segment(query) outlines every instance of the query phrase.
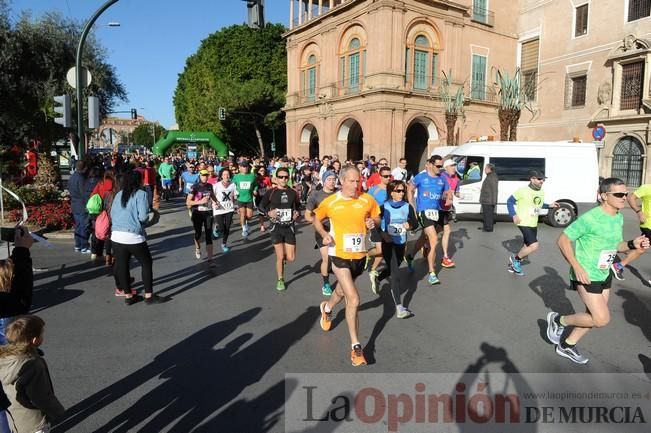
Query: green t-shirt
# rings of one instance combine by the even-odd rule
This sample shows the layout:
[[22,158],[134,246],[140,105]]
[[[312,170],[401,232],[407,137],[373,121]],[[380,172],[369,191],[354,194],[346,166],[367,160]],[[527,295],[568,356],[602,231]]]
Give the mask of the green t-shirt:
[[175,171],[175,170],[174,166],[168,163],[164,162],[160,164],[158,171],[162,179],[168,179],[168,180],[173,178]]
[[645,223],[641,224],[640,223],[640,227],[651,229],[651,184],[644,184],[637,189],[634,193],[634,195],[641,199],[642,205],[641,212],[643,212],[646,217]]
[[536,191],[530,187],[526,186],[517,190],[513,195],[516,200],[516,214],[520,219],[519,226],[528,227],[537,227],[539,215],[544,202],[544,193],[542,189]]
[[256,177],[255,173],[246,173],[248,174],[237,173],[233,178],[233,182],[235,185],[237,193],[237,200],[244,203],[248,203],[253,201],[253,191],[257,188]]
[[[623,216],[620,212],[613,216],[606,213],[599,205],[582,215],[564,230],[565,235],[571,240],[575,242],[575,256],[577,260],[588,274],[591,282],[601,282],[607,279],[610,271],[610,267],[616,255],[618,245],[622,242]],[[576,280],[573,270],[570,268],[570,279]]]

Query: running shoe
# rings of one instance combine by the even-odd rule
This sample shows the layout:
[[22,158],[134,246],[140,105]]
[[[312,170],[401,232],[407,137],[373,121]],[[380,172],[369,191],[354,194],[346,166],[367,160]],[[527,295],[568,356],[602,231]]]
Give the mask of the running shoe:
[[214,239],[218,239],[220,237],[220,233],[219,231],[215,229],[212,234]]
[[283,279],[278,279],[276,287],[277,292],[278,291],[282,291],[286,290],[286,288],[285,283]]
[[428,283],[431,285],[439,284],[440,282],[440,281],[435,272],[430,272],[428,276]]
[[91,253],[90,259],[92,260],[96,260],[97,258],[97,254],[93,253]]
[[222,244],[222,250],[224,253],[228,253],[230,250],[230,246],[229,248],[226,244]]
[[81,248],[77,247],[74,248],[75,252],[81,252]]
[[368,274],[369,274],[370,281],[371,287],[372,292],[376,295],[379,293],[378,288],[379,283],[378,278],[379,273],[375,270],[370,270]]
[[355,366],[366,365],[367,363],[363,353],[362,347],[360,344],[356,344],[353,348],[351,352],[351,361],[353,366]]
[[195,257],[198,261],[199,260],[201,259],[201,253],[200,249],[195,249]]
[[516,259],[514,255],[510,255],[509,260],[508,271],[515,274],[520,276],[524,276],[524,272],[522,270],[521,265],[521,261]]
[[331,327],[332,315],[332,311],[330,312],[326,312],[325,309],[326,304],[327,306],[327,301],[323,301],[320,305],[320,314],[321,312],[320,325],[323,331],[329,331]]
[[[114,291],[114,295],[117,297],[122,297],[126,296],[126,295],[125,291],[121,289],[115,288]],[[137,293],[136,289],[131,289],[131,293],[134,295],[138,294]]]
[[144,297],[144,303],[148,305],[165,303],[169,301],[171,299],[170,298],[154,294],[150,297]]
[[325,296],[331,296],[332,294],[332,288],[330,284],[331,283],[324,283],[322,287],[322,295]]
[[396,317],[400,319],[404,319],[413,316],[413,313],[405,307],[401,305],[397,307],[396,312]]
[[248,238],[249,232],[243,229],[242,232],[242,238],[246,239]]
[[554,344],[559,344],[560,340],[565,328],[557,323],[556,318],[560,315],[555,312],[549,312],[547,316],[547,336],[548,340]]
[[370,271],[371,266],[373,259],[372,257],[367,255],[365,261],[364,270]]
[[414,259],[413,256],[408,254],[408,255],[405,256],[405,258],[409,272],[412,273],[414,272],[414,268],[413,263]]
[[624,279],[623,273],[625,268],[622,264],[618,262],[614,262],[610,267],[613,273],[614,277],[618,280],[623,281]]
[[142,300],[143,299],[142,297],[138,295],[134,295],[133,297],[127,298],[124,299],[126,305],[132,305]]
[[456,266],[454,262],[450,259],[447,257],[443,257],[442,261],[441,262],[441,266],[447,268],[452,268]]
[[89,248],[85,248],[80,251],[82,255],[83,254],[91,254],[91,249]]
[[570,359],[572,362],[583,365],[587,363],[589,359],[581,354],[576,346],[569,346],[566,348],[562,348],[560,344],[557,344],[555,350],[557,354],[563,357]]

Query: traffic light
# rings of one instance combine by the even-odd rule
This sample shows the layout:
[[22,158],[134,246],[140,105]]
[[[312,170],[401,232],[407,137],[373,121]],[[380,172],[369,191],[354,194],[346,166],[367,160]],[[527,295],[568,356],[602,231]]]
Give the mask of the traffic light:
[[54,117],[54,121],[59,124],[66,128],[71,128],[71,100],[69,95],[60,95],[58,96],[54,96],[54,100],[55,104],[54,109],[55,112],[61,114],[61,116]]
[[225,120],[226,118],[226,111],[224,107],[219,107],[218,114],[219,112],[219,120]]
[[137,120],[138,116],[137,111],[137,109],[131,109],[131,117],[133,120]]

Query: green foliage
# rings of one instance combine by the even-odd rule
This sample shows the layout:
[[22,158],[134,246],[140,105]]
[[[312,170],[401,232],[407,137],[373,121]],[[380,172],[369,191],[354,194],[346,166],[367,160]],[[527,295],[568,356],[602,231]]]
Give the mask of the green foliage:
[[524,78],[521,72],[520,68],[516,68],[515,74],[511,78],[507,72],[496,68],[496,75],[495,84],[498,89],[499,101],[499,107],[504,110],[509,110],[520,111],[523,107],[534,114],[532,103],[527,96],[529,93],[524,84]]
[[[5,187],[13,192],[20,197],[26,205],[38,205],[47,202],[59,199],[61,193],[54,184],[37,186],[32,184],[23,186],[18,186],[14,184],[6,184]],[[11,209],[20,207],[20,203],[7,193],[8,192],[3,191],[3,203],[6,208]]]
[[157,141],[167,132],[161,125],[154,123],[144,123],[135,128],[132,134],[132,140],[135,145],[141,145],[145,146],[149,148],[153,147],[154,141],[154,133]]
[[452,71],[450,70],[446,75],[445,71],[441,71],[443,78],[440,85],[440,96],[444,104],[445,112],[449,114],[463,114],[463,106],[465,98],[464,95],[464,91],[465,81],[457,88],[456,93],[452,94]]
[[[64,129],[53,121],[53,96],[61,94],[75,94],[66,82],[66,71],[75,64],[76,50],[82,25],[52,12],[35,20],[28,14],[23,14],[13,26],[9,19],[9,10],[4,1],[0,1],[0,99],[3,105],[0,111],[0,144],[4,146],[30,138],[39,137],[46,145],[64,136]],[[82,63],[90,70],[93,77],[92,83],[85,91],[85,96],[92,95],[99,97],[102,116],[111,110],[117,100],[126,100],[126,92],[118,78],[114,67],[106,62],[106,52],[91,35],[86,42]]]
[[[254,124],[261,128],[266,144],[270,141],[272,127],[282,126],[282,115],[277,114],[284,105],[287,85],[286,56],[285,42],[281,36],[285,31],[284,25],[270,24],[261,29],[252,29],[245,25],[230,26],[214,33],[204,40],[196,53],[188,58],[184,71],[180,75],[174,97],[176,117],[181,130],[211,131],[224,140],[235,152],[248,153],[258,148]],[[220,121],[218,117],[218,107],[226,107],[226,120]]]

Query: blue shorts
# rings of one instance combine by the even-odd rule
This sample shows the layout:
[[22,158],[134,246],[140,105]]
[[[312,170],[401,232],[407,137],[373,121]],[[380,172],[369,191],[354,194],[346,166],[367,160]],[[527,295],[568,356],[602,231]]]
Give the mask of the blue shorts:
[[167,187],[172,186],[173,182],[172,179],[162,179],[162,185],[163,187]]

